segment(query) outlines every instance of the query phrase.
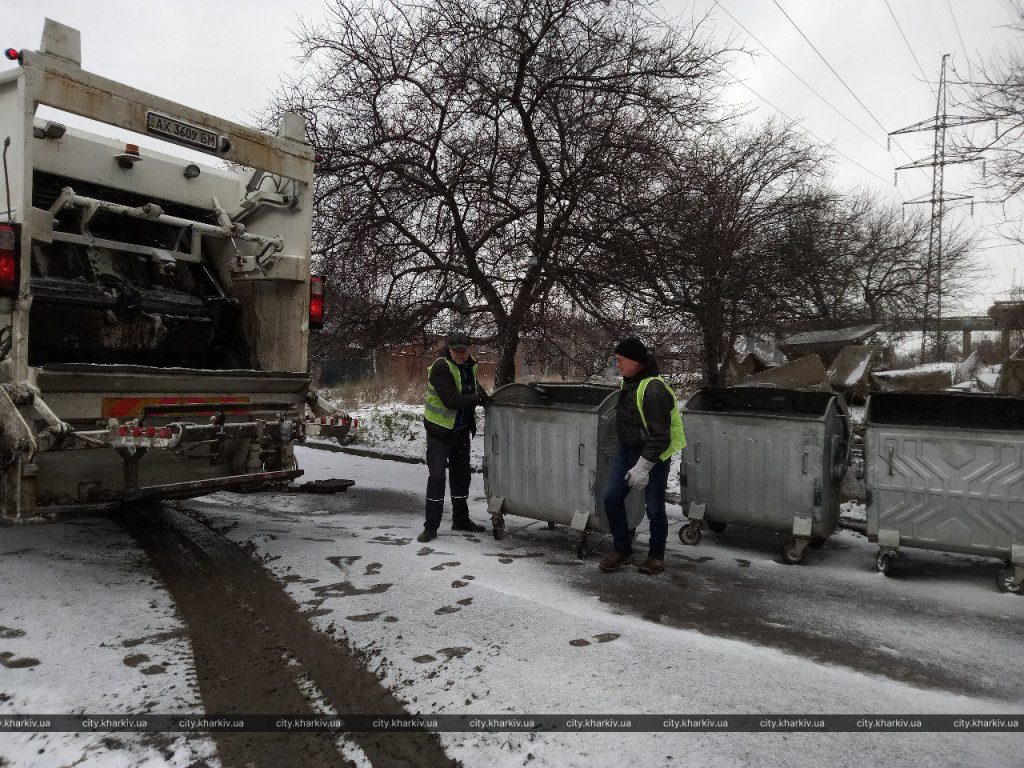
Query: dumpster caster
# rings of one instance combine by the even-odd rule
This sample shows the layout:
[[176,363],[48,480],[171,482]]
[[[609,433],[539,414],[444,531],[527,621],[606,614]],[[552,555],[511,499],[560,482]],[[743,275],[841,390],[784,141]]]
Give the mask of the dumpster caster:
[[711,520],[706,520],[708,527],[711,531],[715,533],[719,533],[723,532],[727,528],[727,524],[723,522]]
[[892,575],[895,560],[898,556],[896,551],[892,550],[881,550],[876,557],[876,566],[878,571],[887,576]]
[[[1024,587],[1018,576],[1018,569],[1012,566],[1008,566],[999,572],[997,579],[997,586],[1000,592],[1018,594],[1024,594]],[[1024,572],[1020,575],[1024,578]]]
[[505,533],[505,525],[503,516],[492,516],[492,533],[495,540],[501,540]]
[[681,542],[685,545],[695,545],[699,543],[702,537],[701,521],[693,521],[686,525],[681,527],[679,531],[679,537]]
[[783,562],[787,564],[800,564],[804,559],[806,548],[809,543],[807,539],[791,539],[784,543],[781,551],[782,553]]
[[824,545],[826,540],[822,537],[815,536],[810,538],[809,542],[809,546],[816,549],[821,549]]
[[582,560],[587,558],[591,553],[591,549],[589,539],[587,532],[582,532],[577,548],[577,557]]
[[547,528],[550,532],[550,530],[555,530],[556,526],[557,525],[553,522],[549,521],[548,523],[547,521]]

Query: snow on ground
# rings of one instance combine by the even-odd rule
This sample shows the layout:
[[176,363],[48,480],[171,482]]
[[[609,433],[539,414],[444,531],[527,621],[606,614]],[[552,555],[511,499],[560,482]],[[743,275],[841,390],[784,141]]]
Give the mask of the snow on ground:
[[[302,448],[296,452],[308,478],[350,477],[358,483],[348,494],[328,496],[223,493],[178,504],[207,517],[237,543],[248,542],[297,602],[311,609],[314,626],[363,650],[375,670],[411,711],[494,714],[574,713],[989,714],[1024,712],[1021,623],[1024,599],[994,591],[992,561],[946,554],[907,552],[914,578],[888,579],[874,570],[875,547],[853,532],[841,531],[802,568],[777,563],[777,540],[732,528],[690,549],[677,542],[681,511],[672,504],[667,573],[650,579],[634,571],[599,575],[595,560],[577,561],[572,533],[510,516],[505,540],[443,532],[429,545],[418,544],[426,467]],[[188,637],[169,597],[134,541],[114,523],[100,518],[0,530],[0,713],[201,713]],[[445,733],[442,743],[467,766],[616,767],[635,760],[658,765],[729,766],[1019,766],[1024,744],[1021,734],[775,734]],[[211,739],[200,735],[0,734],[0,766],[218,766]],[[486,520],[481,478],[473,477],[473,517]],[[421,441],[417,407],[406,425]],[[379,447],[393,451],[398,426]],[[758,632],[734,631],[755,623]]]
[[[202,709],[194,674],[191,646],[172,601],[134,541],[111,520],[88,518],[59,523],[0,527],[0,681],[0,716],[18,714],[93,714],[194,713]],[[188,766],[200,760],[217,767],[212,739],[193,735],[116,733],[112,734],[0,733],[0,766],[72,766],[123,768],[127,766]]]
[[[599,713],[990,713],[1021,711],[1024,697],[1015,686],[1010,699],[914,686],[881,674],[814,660],[766,646],[669,626],[606,597],[600,585],[630,584],[641,591],[667,589],[669,574],[649,580],[633,572],[595,577],[597,563],[574,560],[571,539],[564,531],[544,532],[536,521],[508,518],[511,535],[502,541],[446,531],[426,547],[413,540],[420,529],[425,467],[300,449],[300,459],[310,479],[341,476],[358,481],[347,496],[323,499],[220,495],[184,504],[213,519],[236,542],[250,542],[297,602],[317,609],[316,626],[365,650],[385,682],[416,711],[466,714]],[[1024,741],[1020,735],[910,734],[642,734],[448,734],[441,736],[450,753],[469,766],[618,766],[636,759],[659,765],[964,765],[1009,766],[1018,764]],[[941,579],[901,585],[870,569],[875,547],[845,531],[827,562],[804,568],[785,567],[770,559],[736,561],[761,583],[804,592],[815,600],[776,599],[773,586],[761,599],[771,603],[772,622],[780,628],[809,623],[827,632],[873,637],[876,654],[911,652],[925,657],[950,643],[983,658],[1016,658],[1019,643],[1006,655],[1002,637],[969,628],[1021,616],[1024,602],[973,581]],[[919,638],[908,638],[900,604],[909,600],[925,603]],[[692,553],[724,560],[737,553],[706,542]],[[879,622],[875,601],[901,626],[889,634]],[[475,479],[472,513],[485,519],[479,479]],[[1021,677],[1020,666],[1010,662],[992,674]],[[674,535],[680,520],[676,509],[669,550],[682,550]]]

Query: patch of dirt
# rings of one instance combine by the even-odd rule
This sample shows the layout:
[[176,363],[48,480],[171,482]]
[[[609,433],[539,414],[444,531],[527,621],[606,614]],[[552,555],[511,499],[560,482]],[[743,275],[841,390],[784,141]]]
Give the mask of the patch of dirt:
[[[315,630],[281,584],[232,542],[166,505],[151,504],[129,510],[115,519],[140,543],[161,575],[189,630],[204,712],[222,715],[261,714],[317,715],[300,688],[297,680],[311,678],[334,712],[407,716],[407,708],[384,686],[346,642]],[[225,767],[277,768],[299,764],[311,768],[336,768],[351,765],[339,752],[331,733],[214,733],[219,758]],[[353,733],[347,737],[361,748],[372,765],[417,768],[459,765],[446,756],[436,733]],[[382,583],[361,591],[347,581],[319,588],[325,597],[381,593],[392,585]],[[292,663],[281,652],[286,649]]]

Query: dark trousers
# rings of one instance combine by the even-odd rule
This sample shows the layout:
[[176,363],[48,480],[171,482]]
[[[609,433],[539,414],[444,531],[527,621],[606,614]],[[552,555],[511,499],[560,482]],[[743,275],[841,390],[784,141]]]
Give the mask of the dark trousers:
[[[605,510],[613,539],[614,549],[621,554],[632,554],[632,537],[629,527],[625,502],[630,489],[626,481],[626,473],[634,466],[641,455],[640,451],[620,446],[612,464],[604,499]],[[650,522],[649,557],[664,560],[668,529],[665,498],[671,459],[656,462],[649,474],[649,482],[645,489],[646,514]]]
[[447,467],[451,495],[454,524],[464,523],[469,520],[468,509],[468,495],[470,483],[470,434],[468,430],[453,431],[449,439],[442,438],[428,432],[426,455],[429,476],[427,485],[424,528],[428,530],[437,530],[442,520],[446,481],[445,472]]

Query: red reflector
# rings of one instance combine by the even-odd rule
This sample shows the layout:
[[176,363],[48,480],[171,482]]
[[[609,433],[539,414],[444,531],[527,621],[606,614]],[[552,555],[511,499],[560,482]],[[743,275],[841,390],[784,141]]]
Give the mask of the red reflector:
[[168,428],[161,428],[159,431],[159,437],[165,439],[169,439],[172,435],[172,430]]
[[128,432],[128,428],[124,426],[120,426],[118,429],[118,436],[123,437],[127,436]]
[[9,60],[15,61],[16,60],[20,60],[20,52],[15,48],[7,48],[5,51],[5,57]]
[[320,419],[320,424],[322,425],[326,425],[327,423],[327,417],[323,415]]
[[134,427],[131,429],[131,433],[133,437],[140,437],[142,434],[142,429],[139,427]]
[[151,427],[147,429],[147,436],[151,438],[152,438],[156,437],[157,433],[157,429],[155,427]]
[[310,308],[309,313],[311,326],[318,327],[322,325],[324,313],[324,298],[321,296],[312,296],[310,300]]
[[0,225],[0,293],[10,295],[16,293],[18,285],[18,275],[17,240],[15,228],[11,225]]
[[324,280],[322,276],[318,276],[310,275],[310,297],[309,316],[310,328],[317,329],[322,327],[324,316]]

